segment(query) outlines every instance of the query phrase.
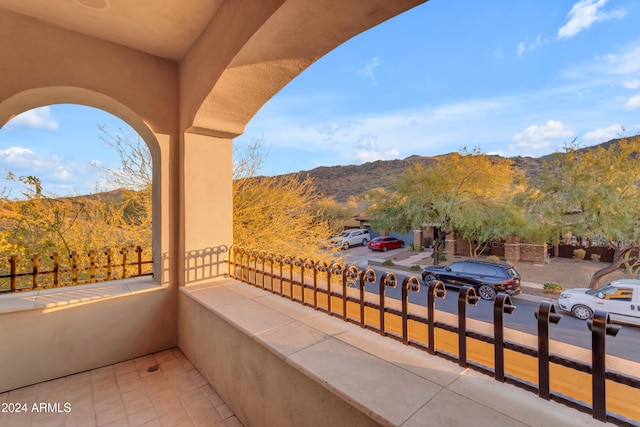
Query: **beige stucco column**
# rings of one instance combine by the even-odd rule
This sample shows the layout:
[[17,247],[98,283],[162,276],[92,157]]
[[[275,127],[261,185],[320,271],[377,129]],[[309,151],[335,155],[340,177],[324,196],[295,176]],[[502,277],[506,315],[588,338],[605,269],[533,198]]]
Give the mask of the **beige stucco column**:
[[232,224],[232,139],[215,137],[185,132],[182,155],[182,189],[181,220],[179,226],[179,233],[183,246],[182,251],[184,263],[184,277],[178,283],[189,285],[209,280],[227,273],[227,265],[223,262],[233,241]]

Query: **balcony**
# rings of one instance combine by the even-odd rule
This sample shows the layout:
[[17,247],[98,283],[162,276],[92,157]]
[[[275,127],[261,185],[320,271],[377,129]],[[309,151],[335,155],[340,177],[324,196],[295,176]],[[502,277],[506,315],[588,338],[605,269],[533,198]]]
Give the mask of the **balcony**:
[[237,427],[242,425],[228,407],[178,348],[174,348],[127,361],[33,385],[0,394],[3,411],[0,415],[0,426],[80,426],[84,427],[99,426],[139,426],[143,425],[184,426],[189,425],[202,426]]
[[[27,403],[27,414],[3,414],[0,425],[75,425],[145,425],[241,425],[387,425],[404,426],[436,424],[537,425],[599,425],[596,407],[591,408],[592,369],[574,349],[552,342],[550,400],[536,396],[540,391],[537,369],[541,349],[523,349],[536,339],[504,329],[504,340],[493,339],[494,328],[469,321],[467,358],[460,358],[460,347],[449,342],[460,318],[440,312],[390,299],[383,300],[384,326],[380,328],[380,296],[360,292],[372,284],[356,285],[368,275],[351,269],[333,270],[338,284],[329,292],[322,277],[332,271],[296,261],[295,257],[277,258],[251,250],[233,255],[229,267],[230,276],[183,287],[159,286],[150,277],[10,294],[0,297],[1,342],[0,359],[7,361],[0,370],[0,401],[4,404]],[[637,423],[637,379],[606,371],[607,398],[604,415],[608,421],[623,425]],[[55,405],[63,411],[43,413],[31,410],[34,402]],[[503,369],[497,369],[495,347],[500,341],[505,354]],[[575,399],[560,382],[565,376],[579,394]],[[514,356],[528,361],[526,369],[514,369]],[[637,367],[618,364],[616,370],[637,373]],[[389,275],[374,284],[391,284]],[[354,273],[356,287],[345,285]],[[64,412],[66,402],[71,405],[71,412]],[[409,293],[412,284],[402,283]],[[429,336],[430,326],[437,332]]]

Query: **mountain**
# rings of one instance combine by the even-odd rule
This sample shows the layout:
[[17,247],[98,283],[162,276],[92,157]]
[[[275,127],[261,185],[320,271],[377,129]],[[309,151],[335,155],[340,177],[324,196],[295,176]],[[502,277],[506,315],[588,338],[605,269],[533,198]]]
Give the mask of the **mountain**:
[[[346,202],[350,196],[359,196],[374,188],[389,188],[404,172],[410,166],[415,163],[420,163],[428,167],[437,157],[445,157],[452,154],[446,154],[441,156],[430,157],[414,155],[401,160],[377,161],[356,165],[324,167],[318,167],[308,171],[297,172],[301,177],[308,176],[312,178],[319,192],[334,197],[339,202]],[[523,170],[529,179],[535,179],[542,169],[544,162],[558,156],[564,156],[564,152],[559,152],[537,158],[519,156],[510,158],[515,166]],[[594,149],[599,146],[606,148],[620,140],[614,139],[595,146],[582,148],[578,151]]]

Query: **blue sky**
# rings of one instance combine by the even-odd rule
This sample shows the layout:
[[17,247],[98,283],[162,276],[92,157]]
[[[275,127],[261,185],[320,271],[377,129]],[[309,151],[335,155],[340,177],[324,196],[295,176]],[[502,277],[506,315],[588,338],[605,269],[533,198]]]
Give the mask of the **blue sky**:
[[[315,63],[268,102],[249,123],[244,134],[234,141],[239,148],[260,138],[268,151],[263,174],[278,174],[327,166],[353,164],[419,155],[430,156],[456,151],[463,146],[480,148],[485,152],[508,156],[541,156],[558,150],[575,138],[585,146],[640,132],[640,5],[631,0],[527,0],[492,2],[453,0],[432,0],[350,40]],[[102,112],[84,107],[55,105],[19,116],[0,131],[0,167],[21,174],[38,174],[57,194],[91,191],[101,176],[88,162],[97,160],[112,168],[118,165],[117,156],[100,138],[97,123],[113,130],[127,125]]]

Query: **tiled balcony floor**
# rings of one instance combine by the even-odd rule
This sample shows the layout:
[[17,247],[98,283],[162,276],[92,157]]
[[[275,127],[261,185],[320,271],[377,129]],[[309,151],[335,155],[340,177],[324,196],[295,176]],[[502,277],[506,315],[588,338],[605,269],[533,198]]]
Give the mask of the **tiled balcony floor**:
[[[79,426],[83,427],[100,426],[160,426],[164,427],[191,426],[242,427],[241,423],[217,394],[179,349],[175,348],[132,360],[14,390],[0,394],[0,426]],[[27,412],[15,413],[16,403]],[[40,412],[40,404],[45,404]]]

